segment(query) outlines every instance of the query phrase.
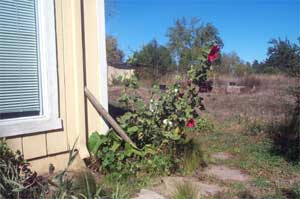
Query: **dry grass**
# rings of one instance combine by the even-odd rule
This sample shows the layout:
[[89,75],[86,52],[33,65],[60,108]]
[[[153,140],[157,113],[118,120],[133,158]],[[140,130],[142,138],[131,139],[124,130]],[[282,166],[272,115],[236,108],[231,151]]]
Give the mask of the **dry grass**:
[[293,97],[289,95],[287,91],[289,87],[297,84],[297,80],[282,76],[276,75],[257,75],[251,77],[251,81],[256,81],[251,85],[256,84],[255,89],[250,91],[238,94],[226,94],[225,89],[228,82],[233,81],[241,85],[241,83],[249,81],[249,79],[228,77],[220,77],[216,78],[216,83],[213,92],[205,94],[204,97],[207,113],[213,116],[220,121],[222,121],[238,117],[250,117],[269,122],[272,121],[277,121],[283,119],[288,110],[293,106]]
[[[210,114],[220,121],[234,118],[244,116],[266,121],[278,121],[284,118],[293,105],[294,101],[293,97],[287,92],[289,87],[300,84],[299,79],[291,78],[281,75],[249,75],[251,76],[239,77],[219,76],[215,78],[213,92],[202,94],[205,100],[204,103],[206,107],[206,113]],[[124,89],[122,86],[111,86],[109,89],[109,102],[116,104]],[[238,94],[226,94],[226,87],[229,82],[235,82],[239,85],[248,87],[245,92]],[[150,85],[148,80],[142,80],[141,87],[136,92],[146,101],[148,102]],[[162,84],[168,84],[175,81],[175,74],[171,74],[163,77],[159,82]]]
[[[239,77],[219,76],[215,78],[213,92],[202,94],[204,97],[204,102],[206,109],[206,113],[212,116],[219,121],[229,120],[233,118],[244,117],[254,118],[257,120],[261,120],[269,122],[272,121],[278,121],[284,118],[293,105],[293,97],[290,96],[287,91],[290,86],[299,84],[299,80],[280,75],[250,75],[252,76]],[[238,94],[226,94],[226,87],[229,82],[237,82],[238,85],[248,86],[251,89],[246,89],[246,92]],[[111,86],[109,89],[109,102],[113,104],[117,104],[118,99],[124,90],[124,88],[120,86]],[[150,83],[146,80],[141,80],[141,88],[138,89],[138,94],[147,102],[149,98]],[[175,74],[171,74],[163,77],[159,82],[162,84],[168,84],[175,81]]]

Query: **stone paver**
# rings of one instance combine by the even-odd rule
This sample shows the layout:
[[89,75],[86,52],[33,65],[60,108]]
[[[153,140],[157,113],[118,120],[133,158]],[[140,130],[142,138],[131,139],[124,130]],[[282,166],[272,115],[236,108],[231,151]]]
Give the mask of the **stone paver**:
[[150,190],[145,189],[141,189],[137,196],[138,197],[132,198],[135,199],[166,199],[166,198],[155,192]]
[[228,180],[244,182],[250,180],[250,176],[241,172],[240,170],[236,169],[232,169],[228,167],[221,165],[215,165],[211,166],[204,171],[204,173],[217,178],[221,180]]
[[157,190],[164,195],[171,197],[176,191],[176,187],[181,186],[179,185],[188,183],[198,192],[198,196],[201,197],[205,196],[214,195],[225,190],[225,188],[220,187],[217,185],[212,184],[208,184],[201,182],[196,178],[192,177],[167,177],[163,178],[163,180],[164,183],[159,187],[157,187]]
[[223,152],[217,152],[219,153],[215,153],[210,156],[213,158],[219,160],[226,160],[234,158],[233,157],[233,155],[229,153]]

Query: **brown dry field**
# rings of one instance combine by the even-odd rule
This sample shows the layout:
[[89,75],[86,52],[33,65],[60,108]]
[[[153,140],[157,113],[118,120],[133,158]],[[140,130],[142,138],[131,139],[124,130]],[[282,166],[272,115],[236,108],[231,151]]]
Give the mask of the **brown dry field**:
[[[239,78],[227,76],[221,76],[213,78],[214,82],[214,87],[212,92],[208,93],[203,93],[201,94],[204,99],[204,104],[206,109],[203,114],[211,116],[221,122],[225,120],[237,117],[248,117],[269,122],[275,122],[284,118],[289,112],[293,106],[294,101],[293,97],[289,94],[288,89],[293,86],[300,84],[300,80],[282,75],[252,75],[250,80],[246,81],[248,77],[241,77]],[[116,86],[113,85],[109,87],[109,102],[114,105],[118,104],[118,99],[122,92],[124,92],[124,88],[120,85]],[[237,85],[250,84],[245,91],[238,94],[226,93],[226,87],[229,82],[236,82]],[[141,81],[141,87],[136,91],[146,102],[148,98],[149,81],[145,80],[145,82]],[[167,78],[163,78],[162,83],[168,83],[172,82],[171,74]],[[255,85],[255,88],[251,85]]]
[[216,79],[216,86],[212,93],[206,93],[204,96],[206,108],[206,112],[213,116],[220,121],[240,116],[245,116],[269,122],[281,120],[291,111],[295,99],[288,92],[289,88],[299,84],[299,80],[280,75],[256,75],[253,81],[257,82],[258,86],[254,88],[250,88],[246,91],[239,94],[229,94],[225,92],[227,82],[234,81],[238,83],[243,81],[243,78],[239,78],[221,77]]

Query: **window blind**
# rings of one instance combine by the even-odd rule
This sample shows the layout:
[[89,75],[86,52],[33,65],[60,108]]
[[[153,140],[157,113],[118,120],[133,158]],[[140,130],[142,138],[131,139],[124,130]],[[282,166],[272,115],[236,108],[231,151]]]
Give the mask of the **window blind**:
[[37,5],[36,0],[1,0],[0,3],[0,119],[4,117],[5,114],[14,115],[19,115],[28,112],[37,114],[41,111],[40,102],[39,59],[38,46]]

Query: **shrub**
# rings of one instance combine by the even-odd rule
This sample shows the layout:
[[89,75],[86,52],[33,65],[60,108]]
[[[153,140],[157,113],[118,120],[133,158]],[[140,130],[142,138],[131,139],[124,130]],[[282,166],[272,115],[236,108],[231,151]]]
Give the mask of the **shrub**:
[[[139,85],[138,79],[134,77],[126,82],[124,92],[120,98],[120,101],[129,111],[117,119],[121,126],[129,136],[134,143],[136,143],[137,148],[134,147],[120,139],[112,130],[106,135],[100,135],[94,132],[89,141],[89,149],[93,155],[95,164],[99,163],[99,169],[104,172],[121,172],[137,174],[142,171],[158,173],[159,172],[170,173],[173,169],[178,167],[178,162],[182,161],[181,157],[188,142],[187,138],[191,130],[186,129],[195,129],[198,115],[197,110],[203,109],[202,99],[199,95],[199,85],[207,80],[207,73],[210,68],[211,63],[218,55],[219,48],[215,45],[209,53],[209,48],[203,48],[202,52],[199,56],[199,60],[192,66],[188,72],[189,80],[184,84],[179,82],[180,76],[175,83],[168,86],[164,92],[160,91],[156,85],[150,92],[151,99],[148,104],[139,96],[135,90]],[[128,90],[134,90],[129,95]]]
[[83,198],[92,199],[94,198],[103,199],[107,198],[107,194],[104,190],[102,185],[98,185],[95,178],[90,171],[82,171],[74,173],[69,171],[69,168],[77,156],[78,152],[75,147],[77,139],[69,153],[69,157],[67,166],[64,170],[60,172],[51,179],[48,180],[49,184],[52,186],[49,193],[47,198],[60,199],[68,199],[70,198],[75,199],[79,199]]
[[201,132],[199,133],[206,132],[208,133],[213,131],[215,127],[214,128],[214,123],[210,120],[206,118],[199,118],[197,121],[197,131]]
[[135,175],[139,172],[147,171],[149,174],[164,173],[171,173],[171,169],[173,165],[173,161],[171,157],[160,155],[152,145],[146,145],[141,149],[137,149],[128,144],[123,141],[113,132],[109,131],[107,135],[101,135],[95,131],[90,137],[88,147],[92,154],[94,154],[94,158],[92,164],[98,169],[104,173],[118,172],[125,176],[130,173]]
[[[180,146],[184,145],[187,134],[186,129],[196,127],[195,120],[197,114],[193,107],[200,107],[202,98],[199,97],[195,85],[189,84],[184,88],[178,83],[169,86],[165,93],[161,93],[156,86],[151,92],[151,99],[149,104],[145,104],[143,100],[136,94],[130,95],[126,95],[126,89],[119,101],[131,110],[126,113],[118,119],[121,127],[127,132],[130,137],[137,145],[138,149],[124,142],[112,131],[105,135],[100,135],[97,133],[93,133],[89,141],[89,149],[94,156],[96,163],[100,163],[100,170],[105,173],[110,172],[129,172],[137,174],[138,172],[143,171],[158,173],[162,172],[169,173],[176,167],[176,162],[180,161],[177,157],[180,152]],[[127,88],[132,88],[138,84],[133,80],[127,84]]]
[[124,80],[123,76],[116,76],[118,77],[114,77],[112,80],[111,85],[118,86],[123,84],[123,78]]
[[30,170],[29,163],[24,160],[24,159],[19,150],[15,153],[9,148],[5,140],[0,140],[0,197],[9,198],[40,198],[44,194],[44,190],[46,183],[42,177],[37,175],[37,173]]
[[65,173],[63,181],[59,182],[56,186],[57,186],[55,190],[51,192],[48,198],[59,199],[63,198],[64,199],[70,199],[68,198],[77,199],[85,199],[83,198],[92,199],[96,198],[99,199],[103,199],[107,198],[107,193],[104,189],[102,185],[98,185],[93,174],[88,171],[80,171],[82,172],[72,173]]
[[69,168],[77,155],[78,151],[75,150],[75,143],[73,146],[69,154],[68,167],[56,175],[47,179],[37,175],[37,173],[31,171],[28,164],[18,150],[15,154],[11,149],[10,149],[4,140],[0,140],[0,198],[15,199],[35,199],[42,198],[65,199],[81,199],[86,198],[91,199],[95,198],[102,199],[112,198],[113,199],[128,199],[128,193],[124,191],[122,187],[118,186],[111,190],[103,185],[98,183],[92,173],[88,170],[79,172],[70,172]]

